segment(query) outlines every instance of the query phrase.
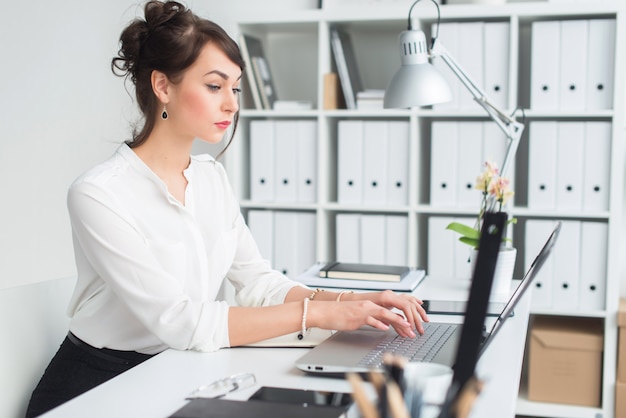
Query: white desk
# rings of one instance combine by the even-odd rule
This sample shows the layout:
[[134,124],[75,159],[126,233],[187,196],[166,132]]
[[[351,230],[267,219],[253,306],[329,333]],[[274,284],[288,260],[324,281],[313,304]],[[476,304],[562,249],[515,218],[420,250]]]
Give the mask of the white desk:
[[[168,350],[119,376],[101,385],[46,414],[46,418],[121,417],[147,418],[166,417],[186,404],[185,397],[199,386],[239,372],[253,372],[257,380],[256,386],[229,394],[230,399],[246,399],[261,386],[273,386],[342,391],[350,392],[350,387],[346,380],[307,375],[294,367],[295,360],[306,352],[307,348],[258,348],[240,347],[208,353]],[[472,413],[472,417],[514,417],[526,334],[530,299],[527,294],[517,307],[515,316],[509,319],[477,365],[477,376],[486,382],[483,392],[475,404]],[[420,298],[433,298],[444,292],[452,298],[462,299],[466,293],[467,286],[460,282],[437,282],[427,279],[416,291]],[[461,321],[461,317],[439,316],[432,319]]]

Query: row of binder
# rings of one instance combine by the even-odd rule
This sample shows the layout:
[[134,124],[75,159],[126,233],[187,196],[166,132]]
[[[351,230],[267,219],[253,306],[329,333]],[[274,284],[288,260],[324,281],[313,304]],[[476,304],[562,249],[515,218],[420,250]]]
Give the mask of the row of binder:
[[[489,122],[461,121],[434,121],[431,126],[430,197],[431,205],[441,207],[472,208],[478,210],[482,197],[482,193],[474,188],[477,176],[484,170],[484,161],[492,161],[499,167],[503,162],[508,144],[506,137],[496,124]],[[513,182],[514,167],[510,166],[505,176]]]
[[[603,121],[533,121],[529,125],[528,184],[528,209],[592,212],[608,210],[610,178],[612,123]],[[507,140],[495,124],[488,122],[460,121],[436,121],[432,123],[431,136],[430,204],[439,207],[478,208],[482,197],[480,192],[474,188],[477,175],[483,170],[482,164],[489,160],[500,166],[506,152]],[[505,176],[509,178],[515,191],[514,167],[510,166]]]
[[250,124],[250,199],[259,202],[267,202],[310,203],[315,202],[317,190],[317,123],[313,120],[252,120]]
[[273,267],[289,277],[294,278],[310,267],[316,260],[316,218],[314,213],[306,212],[274,211],[264,210],[248,210],[247,223],[262,256],[271,262]]
[[529,125],[528,208],[533,209],[567,210],[588,212],[593,211],[607,211],[609,206],[609,194],[611,155],[611,132],[612,126],[610,122],[596,121],[591,122],[535,121]]
[[408,225],[408,220],[407,216],[393,215],[370,214],[338,213],[336,217],[336,260],[347,263],[384,264],[393,265],[407,265]]
[[[558,243],[535,279],[532,289],[532,308],[539,310],[555,309],[566,311],[583,309],[587,311],[603,310],[605,305],[607,243],[608,239],[608,224],[604,222],[568,220],[563,222]],[[407,216],[374,214],[338,213],[336,217],[336,260],[352,263],[407,265],[408,221]],[[271,261],[276,269],[293,278],[305,271],[316,261],[316,229],[315,214],[306,212],[250,210],[248,214],[248,225],[263,257]],[[427,269],[429,276],[462,279],[471,278],[470,247],[459,242],[456,234],[445,229],[447,225],[454,221],[472,225],[476,218],[464,217],[433,216],[428,219],[428,250]],[[555,220],[533,220],[525,221],[524,271],[528,269],[555,225]]]
[[[604,222],[566,220],[562,222],[561,232],[552,254],[547,260],[535,279],[532,289],[531,308],[538,310],[548,309],[568,311],[572,310],[589,312],[605,309],[606,274],[608,231],[608,224]],[[528,269],[533,259],[554,227],[554,220],[528,220],[526,224],[525,239],[525,268]]]
[[615,19],[592,19],[588,20],[538,21],[532,23],[531,60],[531,108],[535,110],[564,110],[569,111],[607,109],[612,109],[614,82],[615,37]]
[[[492,103],[499,107],[508,108],[510,39],[510,26],[508,22],[444,22],[439,24],[439,41],[470,77],[475,84],[481,87]],[[438,58],[432,62],[447,79],[452,91],[452,101],[435,105],[435,109],[444,109],[459,110],[476,109],[480,106],[474,101],[472,96],[442,60]],[[436,23],[431,29],[436,36]]]
[[344,204],[391,205],[402,206],[408,203],[409,157],[409,123],[405,121],[377,121],[343,120],[338,123],[337,172],[337,182],[338,202]]

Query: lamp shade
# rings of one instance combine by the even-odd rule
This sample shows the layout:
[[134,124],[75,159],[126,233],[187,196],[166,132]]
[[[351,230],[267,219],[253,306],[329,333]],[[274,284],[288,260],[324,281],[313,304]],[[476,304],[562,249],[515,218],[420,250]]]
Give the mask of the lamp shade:
[[423,106],[446,102],[452,100],[452,93],[445,79],[429,61],[425,35],[422,31],[408,30],[401,33],[399,38],[401,57],[401,66],[392,79],[385,92],[384,101],[384,108],[403,108]]

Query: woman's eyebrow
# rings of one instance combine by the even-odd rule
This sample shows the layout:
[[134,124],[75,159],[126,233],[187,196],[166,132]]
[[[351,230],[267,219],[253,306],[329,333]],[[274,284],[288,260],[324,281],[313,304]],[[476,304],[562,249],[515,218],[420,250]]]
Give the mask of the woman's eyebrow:
[[229,79],[229,76],[225,73],[219,70],[212,70],[204,74],[204,76],[212,74],[216,74],[218,75],[222,78],[226,80]]
[[[218,75],[225,80],[228,80],[230,77],[225,73],[219,70],[212,70],[208,72],[203,75],[206,76],[212,74],[216,74]],[[237,76],[237,80],[241,79],[242,75],[241,73],[238,78]]]

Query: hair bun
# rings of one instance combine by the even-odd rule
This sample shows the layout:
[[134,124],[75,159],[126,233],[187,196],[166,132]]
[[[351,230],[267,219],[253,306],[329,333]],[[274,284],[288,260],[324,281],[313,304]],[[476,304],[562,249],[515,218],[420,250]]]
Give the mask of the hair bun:
[[111,66],[113,72],[118,75],[122,76],[126,76],[130,75],[134,82],[137,76],[136,72],[137,64],[140,58],[140,54],[149,36],[163,25],[172,19],[178,14],[187,10],[182,4],[175,1],[170,1],[164,2],[152,0],[146,3],[144,10],[145,19],[134,19],[123,32],[120,37],[120,47],[117,56],[112,59]]
[[181,4],[175,1],[168,1],[164,3],[159,1],[151,1],[146,4],[144,12],[147,25],[149,31],[154,30],[176,16],[178,13],[186,11],[186,8]]

